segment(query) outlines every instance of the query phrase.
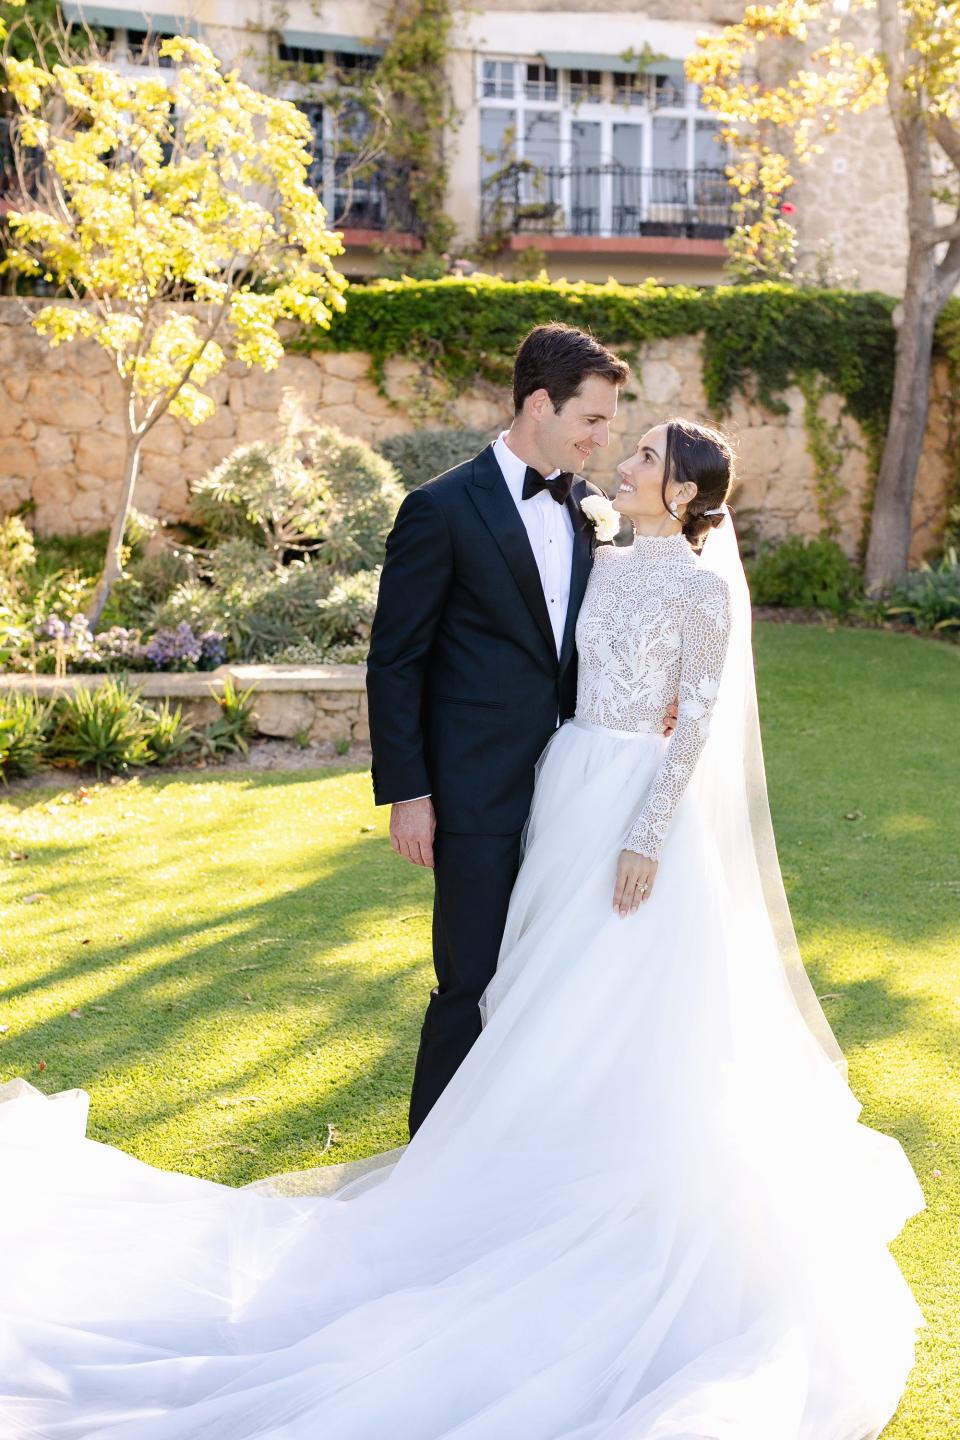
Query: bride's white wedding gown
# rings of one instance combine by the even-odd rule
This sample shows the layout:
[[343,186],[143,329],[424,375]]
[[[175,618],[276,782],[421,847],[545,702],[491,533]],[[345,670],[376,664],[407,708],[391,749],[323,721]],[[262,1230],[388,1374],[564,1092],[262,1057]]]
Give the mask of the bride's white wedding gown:
[[[36,1440],[252,1440],[833,1440],[867,1440],[881,1431],[901,1396],[921,1315],[886,1246],[923,1199],[899,1144],[857,1124],[858,1105],[801,1016],[776,956],[766,910],[733,891],[694,774],[719,678],[728,620],[728,593],[679,536],[599,550],[578,625],[580,684],[577,718],[559,729],[542,758],[521,870],[480,1039],[412,1144],[394,1161],[332,1196],[237,1189],[155,1169],[83,1136],[86,1096],[76,1091],[48,1099],[21,1080],[6,1085],[0,1110],[0,1436]],[[611,909],[617,859],[626,837],[662,860],[650,900],[625,920]],[[665,706],[680,691],[681,717],[671,742],[660,735]]]

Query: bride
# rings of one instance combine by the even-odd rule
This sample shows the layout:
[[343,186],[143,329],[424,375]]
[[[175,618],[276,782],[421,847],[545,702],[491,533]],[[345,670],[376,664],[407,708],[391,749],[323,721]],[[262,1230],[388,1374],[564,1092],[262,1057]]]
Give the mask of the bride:
[[[20,1079],[0,1090],[0,1216],[4,1237],[0,1435],[5,1440],[316,1440],[871,1440],[892,1416],[910,1370],[920,1313],[886,1246],[923,1199],[899,1144],[859,1125],[838,1049],[800,965],[772,839],[756,716],[748,595],[726,500],[731,474],[729,449],[714,431],[676,420],[650,431],[623,465],[615,508],[635,525],[632,547],[600,546],[576,629],[580,663],[577,714],[554,734],[542,757],[496,977],[484,996],[484,1031],[411,1144],[362,1167],[329,1167],[240,1190],[156,1169],[83,1136],[87,1097],[80,1090],[47,1097]],[[679,694],[679,721],[669,742],[661,734],[665,708]]]

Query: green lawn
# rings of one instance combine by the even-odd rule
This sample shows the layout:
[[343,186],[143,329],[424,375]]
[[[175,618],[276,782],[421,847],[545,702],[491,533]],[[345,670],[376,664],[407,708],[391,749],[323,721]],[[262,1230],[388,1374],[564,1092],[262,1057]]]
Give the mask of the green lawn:
[[[331,771],[289,775],[159,776],[92,788],[88,796],[52,788],[0,795],[0,1026],[0,1079],[21,1073],[45,1091],[81,1086],[93,1094],[91,1133],[157,1164],[237,1184],[266,1173],[316,1164],[323,1153],[346,1160],[404,1140],[406,1099],[422,1010],[429,986],[430,877],[395,859],[365,772]],[[771,794],[785,874],[805,958],[846,1051],[866,1122],[901,1138],[923,1183],[929,1207],[897,1243],[896,1252],[929,1320],[910,1390],[884,1440],[947,1440],[960,1435],[960,1139],[960,964],[960,764],[957,757],[960,650],[907,636],[762,624],[757,649]]]

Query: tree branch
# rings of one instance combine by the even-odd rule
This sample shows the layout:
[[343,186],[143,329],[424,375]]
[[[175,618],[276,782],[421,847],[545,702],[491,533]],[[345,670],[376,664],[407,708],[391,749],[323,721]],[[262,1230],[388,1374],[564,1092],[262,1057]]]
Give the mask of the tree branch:
[[929,230],[925,238],[931,246],[944,242],[952,242],[960,237],[960,214],[951,224]]
[[948,157],[956,169],[960,171],[960,130],[944,114],[938,114],[934,119],[932,125],[932,132],[937,142]]

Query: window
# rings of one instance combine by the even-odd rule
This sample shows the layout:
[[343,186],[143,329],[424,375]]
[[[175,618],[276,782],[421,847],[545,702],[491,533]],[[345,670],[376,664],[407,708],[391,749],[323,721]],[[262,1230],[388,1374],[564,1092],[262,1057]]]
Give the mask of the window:
[[172,68],[173,62],[171,56],[162,56],[158,53],[161,41],[172,37],[173,32],[150,32],[143,30],[132,30],[128,29],[125,36],[130,64],[163,68]]
[[316,49],[299,46],[292,46],[281,43],[278,46],[278,59],[282,62],[303,66],[320,67],[324,65],[326,52],[321,49]]
[[615,103],[631,106],[648,105],[650,90],[649,76],[639,75],[633,72],[613,72],[612,80]]
[[523,136],[524,140],[524,158],[539,167],[560,165],[561,117],[559,111],[526,111],[524,118]]
[[514,95],[514,63],[510,61],[484,60],[482,75],[482,96],[487,97],[506,98],[511,99]]
[[712,169],[722,168],[727,162],[726,148],[720,138],[722,125],[712,120],[697,118],[695,122],[694,135],[694,168],[699,169],[703,168]]
[[665,73],[651,75],[652,85],[651,104],[652,108],[677,108],[684,107],[687,102],[687,89],[684,77]]
[[592,70],[572,69],[568,72],[570,97],[572,103],[581,103],[585,101],[600,101],[602,97],[602,77],[601,72]]
[[485,181],[503,169],[513,156],[516,137],[516,116],[514,110],[488,108],[481,111],[481,180]]
[[[601,236],[645,233],[652,224],[662,233],[678,233],[676,226],[702,225],[702,197],[712,193],[726,157],[715,139],[719,122],[698,109],[699,89],[685,84],[681,63],[660,61],[660,74],[652,69],[637,75],[626,60],[609,72],[586,68],[557,71],[538,59],[482,58],[477,71],[480,89],[480,173],[484,222],[501,227],[505,221],[519,229]],[[723,215],[715,226],[727,224]]]
[[308,183],[318,192],[333,224],[382,230],[386,225],[386,192],[382,172],[376,162],[358,164],[372,122],[361,105],[352,103],[333,113],[318,102],[301,102],[300,107],[310,121],[313,134],[313,157],[308,173]]
[[525,98],[537,101],[555,101],[558,97],[558,74],[557,70],[542,64],[527,64],[525,68],[526,74],[524,89]]
[[687,166],[687,134],[688,126],[686,118],[656,118],[653,123],[652,163],[654,170],[685,170]]
[[379,60],[379,56],[375,55],[343,52],[333,52],[331,58],[339,80],[344,84],[361,83],[364,77],[374,70]]

